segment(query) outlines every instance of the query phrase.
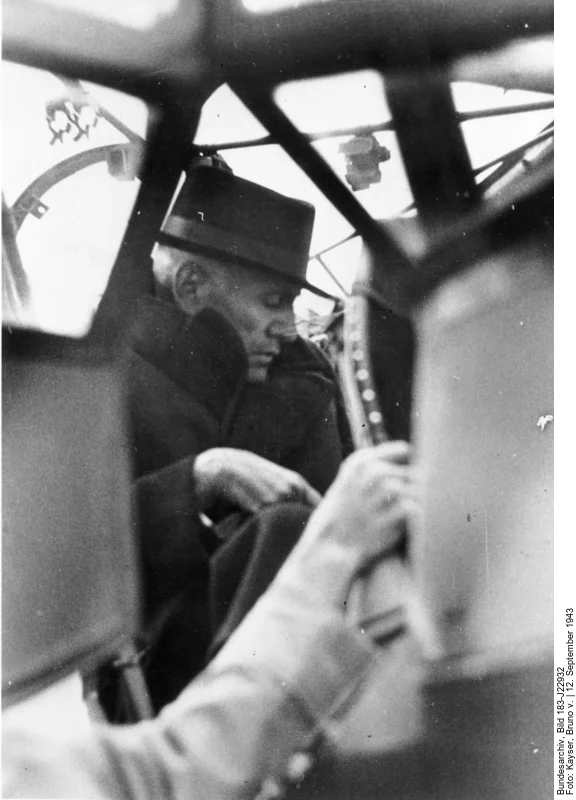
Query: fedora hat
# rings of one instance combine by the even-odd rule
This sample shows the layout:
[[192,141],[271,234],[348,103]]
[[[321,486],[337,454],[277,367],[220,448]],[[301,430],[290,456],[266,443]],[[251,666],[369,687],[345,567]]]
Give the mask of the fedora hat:
[[333,299],[332,295],[309,283],[306,279],[309,251],[315,212],[313,205],[283,195],[237,176],[228,170],[206,165],[191,168],[172,208],[157,237],[158,243],[190,252],[222,258],[232,264],[236,263],[273,273],[320,296]]

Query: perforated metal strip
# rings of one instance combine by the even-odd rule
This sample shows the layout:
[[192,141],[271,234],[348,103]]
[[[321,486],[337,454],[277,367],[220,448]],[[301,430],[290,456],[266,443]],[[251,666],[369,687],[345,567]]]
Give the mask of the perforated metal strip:
[[362,296],[354,295],[347,300],[344,325],[344,355],[353,376],[353,383],[357,397],[356,407],[360,408],[363,419],[362,423],[366,428],[370,442],[376,445],[389,439],[386,432],[382,413],[372,378],[373,373],[370,354],[368,330],[369,324],[369,300]]

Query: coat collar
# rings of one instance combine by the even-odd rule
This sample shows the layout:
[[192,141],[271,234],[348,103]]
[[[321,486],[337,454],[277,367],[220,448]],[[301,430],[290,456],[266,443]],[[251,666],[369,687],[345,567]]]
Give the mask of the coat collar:
[[152,297],[146,297],[141,301],[132,338],[132,348],[140,356],[153,365],[185,390],[192,393],[196,399],[207,404],[216,412],[222,413],[247,374],[247,360],[241,340],[232,326],[225,318],[209,308],[191,318],[174,305]]

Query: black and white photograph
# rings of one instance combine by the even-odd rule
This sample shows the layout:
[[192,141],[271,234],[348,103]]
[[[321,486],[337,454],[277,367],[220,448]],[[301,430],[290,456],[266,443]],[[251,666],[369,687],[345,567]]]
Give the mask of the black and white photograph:
[[[4,0],[2,29],[2,798],[142,800],[538,800],[574,794],[574,641],[573,509],[555,506],[555,419],[571,416],[555,409],[555,346],[570,345],[570,294],[554,287],[554,1],[542,0]],[[570,468],[562,470],[562,498],[574,495]],[[562,230],[569,230],[570,195],[562,195]],[[565,179],[573,154],[561,160]]]

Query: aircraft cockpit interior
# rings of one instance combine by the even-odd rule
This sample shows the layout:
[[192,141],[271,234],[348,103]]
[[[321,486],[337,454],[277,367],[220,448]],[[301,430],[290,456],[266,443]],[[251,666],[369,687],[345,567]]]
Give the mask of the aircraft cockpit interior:
[[[5,0],[3,11],[3,259],[2,695],[4,720],[20,719],[48,730],[117,726],[102,707],[98,675],[102,664],[112,664],[122,687],[124,723],[154,725],[164,718],[150,695],[140,632],[150,610],[139,535],[148,513],[133,490],[143,449],[133,441],[132,337],[143,308],[159,290],[154,265],[161,245],[176,247],[183,234],[170,225],[191,174],[210,174],[219,187],[233,180],[259,185],[271,200],[280,195],[311,211],[293,309],[296,335],[314,350],[337,389],[351,453],[405,440],[423,486],[418,509],[407,521],[400,548],[360,572],[350,589],[345,618],[372,644],[376,660],[364,684],[314,734],[294,748],[286,770],[239,797],[483,800],[544,798],[555,780],[555,794],[571,793],[573,721],[562,709],[560,733],[552,727],[554,667],[554,6],[551,0],[450,0],[153,0],[119,3],[83,0]],[[214,224],[223,243],[231,225],[253,226],[263,243],[254,256],[282,264],[283,248],[296,252],[300,227],[286,238],[255,196]],[[251,423],[252,435],[306,413],[306,400],[277,413],[267,398]],[[184,228],[199,238],[202,257],[215,258],[209,203]],[[217,532],[222,507],[211,517],[204,507],[198,512],[209,560],[229,542]],[[186,413],[165,394],[159,394],[154,418],[167,427]],[[573,657],[569,647],[559,696],[569,702]],[[244,232],[232,244],[239,276],[246,267]],[[222,401],[214,382],[203,418]],[[178,459],[185,455],[183,433],[172,436]],[[233,447],[221,432],[208,447]],[[208,362],[200,338],[191,355]]]

